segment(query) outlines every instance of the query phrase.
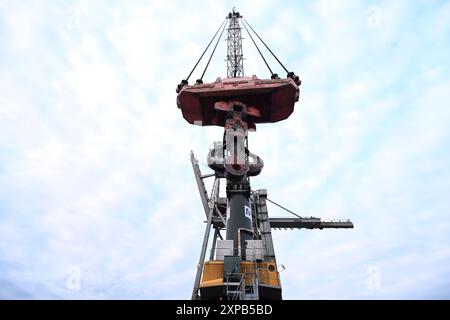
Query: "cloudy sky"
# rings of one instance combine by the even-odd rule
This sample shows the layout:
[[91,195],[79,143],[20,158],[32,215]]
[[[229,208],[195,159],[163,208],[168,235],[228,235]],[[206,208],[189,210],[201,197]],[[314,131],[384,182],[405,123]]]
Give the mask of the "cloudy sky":
[[[227,1],[22,1],[0,0],[0,298],[55,299],[190,299],[204,227],[204,216],[189,161],[189,151],[193,149],[203,166],[209,143],[221,138],[222,129],[189,126],[175,105],[175,85],[186,76],[224,17],[237,2]],[[375,299],[450,298],[450,3],[441,1],[285,1],[239,1],[239,10],[282,59],[302,80],[301,97],[293,115],[283,123],[260,125],[250,137],[251,150],[266,161],[263,173],[252,180],[252,188],[267,188],[270,198],[303,215],[330,219],[349,218],[356,224],[353,230],[311,230],[273,231],[278,262],[287,268],[281,274],[285,299]],[[244,37],[245,75],[270,76],[246,35]],[[225,41],[221,41],[204,81],[226,76]],[[287,216],[279,208],[270,205],[270,216]],[[269,59],[273,68],[282,76],[282,69]]]

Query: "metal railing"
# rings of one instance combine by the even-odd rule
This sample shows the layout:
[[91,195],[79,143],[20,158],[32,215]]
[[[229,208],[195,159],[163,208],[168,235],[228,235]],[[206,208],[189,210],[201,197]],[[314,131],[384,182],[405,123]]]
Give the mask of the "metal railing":
[[[225,294],[231,300],[247,300],[258,299],[258,276],[256,272],[245,272],[243,273],[229,273],[226,279]],[[229,281],[238,278],[236,277],[240,277],[239,282]]]

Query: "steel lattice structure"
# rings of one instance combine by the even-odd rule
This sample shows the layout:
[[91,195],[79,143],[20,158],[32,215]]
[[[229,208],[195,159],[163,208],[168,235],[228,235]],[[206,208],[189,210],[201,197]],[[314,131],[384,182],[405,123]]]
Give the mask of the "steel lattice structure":
[[244,76],[244,73],[242,45],[241,28],[239,24],[239,18],[242,18],[238,11],[236,13],[233,7],[233,11],[229,13],[228,18],[229,19],[227,43],[227,77],[231,78],[242,77]]

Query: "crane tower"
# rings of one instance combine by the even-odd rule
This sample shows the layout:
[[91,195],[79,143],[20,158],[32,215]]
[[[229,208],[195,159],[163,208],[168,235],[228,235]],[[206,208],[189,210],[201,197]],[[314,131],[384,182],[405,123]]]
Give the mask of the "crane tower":
[[[324,221],[320,218],[308,217],[301,217],[270,200],[266,189],[252,190],[249,178],[260,175],[264,166],[263,160],[251,152],[248,145],[248,132],[256,130],[256,124],[273,123],[287,119],[293,113],[295,103],[299,100],[301,80],[295,73],[288,71],[266,44],[242,16],[234,7],[221,25],[187,78],[181,81],[177,88],[177,105],[187,123],[205,126],[220,126],[224,128],[223,139],[214,143],[207,156],[208,167],[214,172],[202,175],[195,155],[191,151],[191,163],[206,218],[206,225],[192,296],[193,300],[249,300],[282,299],[282,292],[280,278],[272,237],[272,229],[298,229],[353,228],[353,224],[349,220],[341,221]],[[270,79],[260,79],[255,76],[244,77],[241,24],[254,44],[271,74]],[[227,25],[227,79],[218,78],[215,82],[203,83],[203,77]],[[272,71],[252,35],[256,36],[287,73],[286,78],[282,79]],[[189,85],[188,80],[217,35],[221,31],[211,55],[201,76],[194,85]],[[267,202],[272,202],[296,216],[291,218],[273,218],[268,215]],[[212,191],[209,195],[203,181],[208,178],[214,178]],[[225,182],[226,197],[221,197],[219,193],[221,180]],[[210,237],[212,241],[208,261],[206,259]]]

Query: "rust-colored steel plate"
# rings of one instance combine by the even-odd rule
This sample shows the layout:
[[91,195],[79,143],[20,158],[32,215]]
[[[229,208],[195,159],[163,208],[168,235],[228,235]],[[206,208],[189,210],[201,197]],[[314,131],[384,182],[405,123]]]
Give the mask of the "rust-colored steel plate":
[[292,114],[295,102],[299,100],[299,88],[291,78],[283,79],[262,80],[255,76],[251,77],[217,79],[216,82],[197,85],[186,85],[179,93],[177,97],[177,105],[181,110],[184,118],[190,123],[205,126],[215,125],[224,126],[226,113],[225,112],[214,108],[215,103],[221,101],[239,101],[247,105],[255,108],[259,110],[261,116],[255,117],[249,116],[248,122],[259,123],[270,123],[280,121],[287,118]]

